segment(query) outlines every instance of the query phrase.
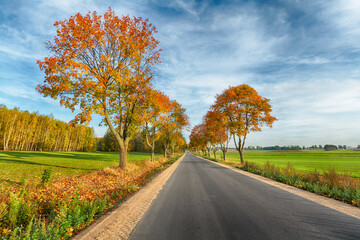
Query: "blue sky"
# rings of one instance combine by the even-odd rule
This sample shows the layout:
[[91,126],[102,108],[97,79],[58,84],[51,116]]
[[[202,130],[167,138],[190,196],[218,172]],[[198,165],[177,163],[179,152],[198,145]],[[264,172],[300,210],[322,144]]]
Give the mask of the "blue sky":
[[[43,81],[43,76],[35,62],[48,55],[43,42],[53,39],[55,34],[54,21],[68,18],[78,12],[85,14],[89,11],[96,11],[102,14],[110,7],[119,15],[141,16],[150,20],[158,29],[157,37],[163,50],[156,80],[155,87],[179,102],[186,108],[192,127],[200,122],[217,95],[230,85],[249,84],[263,96],[271,99],[274,114],[278,119],[272,129],[267,128],[261,133],[253,133],[248,137],[246,145],[285,145],[342,144],[357,146],[360,142],[360,1],[354,0],[314,1],[310,0],[296,1],[292,0],[252,1],[196,1],[186,0],[164,1],[132,1],[68,0],[54,1],[0,0],[0,102],[10,108],[19,107],[23,110],[36,111],[42,114],[52,114],[55,118],[69,122],[75,114],[67,109],[60,107],[58,101],[43,97],[35,91],[35,86]],[[99,118],[95,118],[91,124],[98,136],[102,136],[106,127],[99,127]]]

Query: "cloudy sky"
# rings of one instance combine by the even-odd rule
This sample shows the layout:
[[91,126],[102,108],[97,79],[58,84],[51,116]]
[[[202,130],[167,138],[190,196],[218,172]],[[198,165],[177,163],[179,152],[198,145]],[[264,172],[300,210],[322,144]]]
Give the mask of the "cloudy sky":
[[[69,122],[76,114],[59,106],[58,101],[43,97],[35,91],[36,85],[42,82],[44,77],[35,61],[49,55],[42,42],[54,39],[55,32],[54,21],[66,19],[79,12],[83,14],[93,11],[103,14],[110,6],[119,15],[141,16],[150,20],[158,29],[157,37],[163,50],[155,86],[186,107],[192,127],[200,122],[217,95],[230,85],[249,84],[263,96],[271,99],[274,114],[278,119],[272,129],[266,129],[261,133],[253,133],[249,137],[246,145],[284,145],[343,144],[357,146],[360,141],[360,1],[356,0],[304,0],[300,1],[290,0],[253,1],[247,0],[222,1],[168,0],[141,1],[60,0],[30,1],[26,0],[0,0],[0,104],[42,114],[52,114],[55,118]],[[103,136],[105,127],[99,127],[99,118],[95,118],[90,126],[94,127],[97,136]]]

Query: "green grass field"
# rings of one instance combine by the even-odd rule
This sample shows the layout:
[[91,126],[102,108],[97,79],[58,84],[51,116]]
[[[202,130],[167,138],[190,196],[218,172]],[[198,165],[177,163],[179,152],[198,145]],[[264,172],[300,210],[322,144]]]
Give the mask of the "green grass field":
[[[52,168],[53,176],[54,178],[62,176],[67,176],[86,172],[107,167],[117,166],[119,162],[119,153],[115,152],[27,152],[5,151],[0,151],[0,182],[18,182],[20,178],[24,177],[26,179],[35,178],[39,180],[45,168]],[[151,158],[150,153],[129,153],[128,158],[128,163],[134,163],[136,164]],[[161,154],[157,154],[156,157],[162,156]]]
[[[298,172],[311,172],[317,169],[320,173],[334,167],[338,173],[342,173],[356,177],[360,177],[360,151],[344,150],[332,151],[315,150],[311,151],[245,151],[244,153],[246,161],[253,162],[262,165],[268,161],[278,167],[285,167],[290,162]],[[227,152],[227,161],[234,162],[240,162],[239,153],[235,151]],[[220,151],[216,153],[218,158],[222,156],[222,152]]]

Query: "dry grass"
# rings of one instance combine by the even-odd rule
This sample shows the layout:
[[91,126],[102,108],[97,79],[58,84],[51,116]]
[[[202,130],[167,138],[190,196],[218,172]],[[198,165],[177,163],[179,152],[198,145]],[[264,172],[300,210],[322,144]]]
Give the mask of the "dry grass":
[[339,174],[337,174],[334,168],[331,168],[327,171],[325,171],[322,177],[322,180],[328,185],[332,187],[342,185],[342,182],[340,180],[341,178]]
[[3,203],[5,202],[0,202],[0,221],[1,221],[7,212],[7,204]]
[[307,179],[307,181],[313,184],[319,182],[320,182],[320,177],[321,177],[317,170],[315,168],[315,171],[313,173],[309,173],[304,176],[305,179]]

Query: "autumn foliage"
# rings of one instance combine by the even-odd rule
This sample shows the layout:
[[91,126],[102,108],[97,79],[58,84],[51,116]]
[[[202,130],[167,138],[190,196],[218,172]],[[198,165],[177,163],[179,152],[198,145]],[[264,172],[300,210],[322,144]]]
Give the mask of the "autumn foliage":
[[185,112],[186,110],[177,101],[173,100],[171,102],[171,109],[168,116],[165,120],[162,127],[161,137],[164,143],[164,155],[165,159],[170,148],[170,146],[173,150],[173,156],[174,154],[174,148],[176,144],[181,145],[185,144],[185,141],[182,136],[181,132],[189,126],[189,119]]
[[136,164],[132,163],[128,164],[126,170],[118,168],[107,168],[82,174],[58,178],[43,184],[38,181],[35,175],[31,181],[25,181],[20,184],[6,184],[0,185],[0,239],[67,239],[91,223],[105,212],[112,208],[114,204],[137,190],[144,184],[150,180],[151,176],[161,171],[174,162],[177,158],[169,160],[159,159],[153,162],[146,161]]
[[234,87],[230,87],[221,94],[217,96],[214,104],[204,118],[203,124],[194,128],[191,136],[190,137],[190,145],[194,146],[198,146],[202,144],[210,148],[215,148],[215,146],[220,145],[221,150],[223,151],[224,159],[231,136],[233,137],[235,145],[240,155],[241,162],[244,163],[244,157],[243,152],[247,135],[251,132],[257,132],[261,131],[264,125],[271,127],[276,118],[271,115],[272,109],[269,103],[269,99],[262,97],[251,86],[244,84]]
[[231,134],[229,128],[227,128],[228,121],[226,115],[218,111],[214,110],[209,110],[205,116],[204,117],[204,127],[206,139],[209,141],[210,145],[208,150],[210,151],[210,148],[212,148],[214,152],[214,156],[216,160],[216,146],[219,146],[223,153],[223,158],[225,161],[226,155],[226,153],[228,149],[228,145],[231,139]]
[[[152,89],[153,75],[153,68],[160,62],[159,58],[161,49],[157,48],[160,42],[155,39],[156,29],[147,19],[125,16],[119,17],[110,9],[102,16],[94,12],[84,16],[79,13],[67,20],[55,22],[57,33],[53,42],[47,42],[46,46],[52,55],[38,62],[39,68],[45,72],[45,82],[37,87],[37,91],[47,97],[60,98],[60,104],[74,111],[77,105],[80,109],[80,113],[75,116],[74,122],[85,123],[91,121],[93,113],[102,116],[105,123],[114,135],[120,148],[120,167],[125,169],[129,142],[145,125],[154,127],[150,132],[158,128],[151,118],[161,119],[169,104],[166,96]],[[153,133],[152,139],[158,138]],[[156,118],[154,115],[159,114]]]
[[145,137],[146,143],[151,150],[151,161],[154,161],[155,142],[158,141],[161,136],[162,131],[164,126],[167,122],[170,116],[170,112],[172,107],[170,100],[166,95],[159,91],[153,90],[150,93],[150,100],[148,101],[148,105],[143,116],[145,123],[144,129],[145,133]]

